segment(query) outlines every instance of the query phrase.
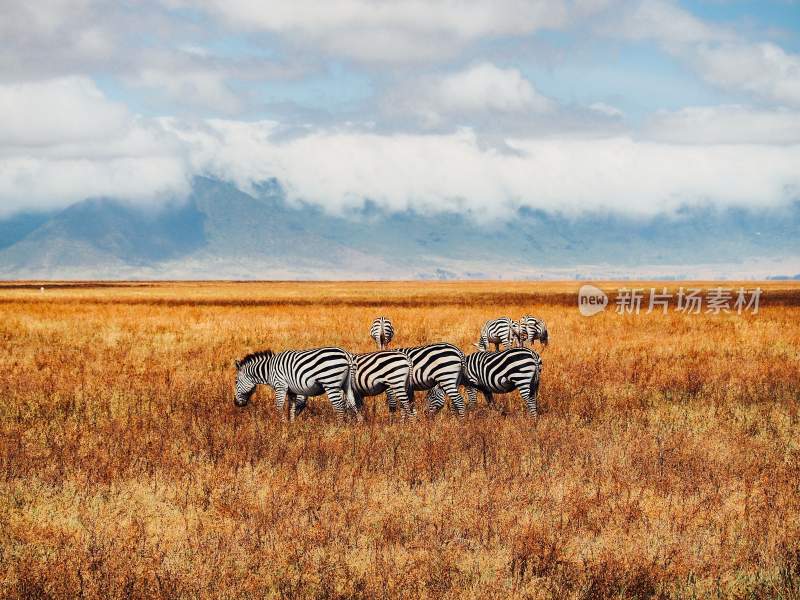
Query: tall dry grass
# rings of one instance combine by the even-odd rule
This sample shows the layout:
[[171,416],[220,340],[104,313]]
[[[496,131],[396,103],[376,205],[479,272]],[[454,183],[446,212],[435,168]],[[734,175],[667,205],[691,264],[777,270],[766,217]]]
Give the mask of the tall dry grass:
[[[362,598],[519,597],[800,597],[800,287],[767,285],[759,315],[601,315],[588,319],[577,314],[574,284],[502,283],[139,284],[61,288],[34,283],[0,288],[0,597],[212,597]],[[245,410],[232,405],[233,360],[250,351],[336,344],[355,351],[369,350],[368,325],[378,312],[393,317],[399,345],[446,339],[468,349],[486,317],[529,312],[545,318],[552,343],[545,352],[538,422],[526,418],[518,395],[501,396],[502,414],[481,407],[461,423],[447,411],[434,420],[390,421],[383,398],[370,402],[366,424],[339,426],[327,402],[318,398],[293,426],[278,421],[269,391],[259,391]]]

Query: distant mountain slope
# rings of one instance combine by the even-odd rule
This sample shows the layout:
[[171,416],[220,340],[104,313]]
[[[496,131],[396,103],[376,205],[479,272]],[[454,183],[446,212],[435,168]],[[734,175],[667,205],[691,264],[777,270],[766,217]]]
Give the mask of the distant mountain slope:
[[160,277],[199,278],[364,278],[560,276],[576,274],[619,276],[626,273],[690,275],[702,264],[718,276],[751,268],[746,265],[757,262],[755,276],[792,275],[800,270],[800,202],[772,211],[721,210],[709,208],[687,209],[674,216],[639,220],[613,215],[585,215],[573,218],[523,208],[507,222],[479,224],[465,215],[403,213],[386,215],[368,203],[365,209],[345,216],[332,216],[313,206],[288,206],[276,181],[266,181],[249,195],[227,183],[198,177],[186,202],[145,210],[114,199],[90,199],[51,215],[19,215],[0,222],[0,276],[7,278],[137,278]]

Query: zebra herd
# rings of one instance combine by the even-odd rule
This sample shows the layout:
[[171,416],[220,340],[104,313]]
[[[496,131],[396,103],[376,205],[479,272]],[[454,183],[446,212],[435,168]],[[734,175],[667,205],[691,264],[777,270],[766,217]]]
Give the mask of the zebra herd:
[[[457,346],[444,342],[391,350],[387,349],[394,336],[394,329],[390,318],[381,315],[373,321],[369,334],[380,350],[374,352],[352,354],[340,348],[330,347],[274,353],[269,350],[253,353],[235,362],[237,373],[234,403],[239,407],[246,406],[257,385],[266,384],[274,389],[276,406],[281,414],[288,398],[289,421],[305,409],[307,397],[326,394],[340,419],[349,413],[360,419],[364,397],[386,393],[390,412],[395,412],[399,403],[404,416],[415,416],[414,391],[427,391],[426,401],[429,413],[436,414],[448,399],[459,417],[464,416],[466,408],[459,386],[466,387],[470,406],[475,406],[478,390],[484,395],[489,405],[493,405],[493,394],[518,390],[530,414],[535,416],[542,363],[540,356],[532,347],[536,339],[546,346],[549,333],[543,320],[527,315],[518,321],[505,317],[487,321],[481,329],[477,352],[466,356]],[[489,343],[495,344],[495,352],[489,352]],[[524,347],[530,341],[531,348]]]

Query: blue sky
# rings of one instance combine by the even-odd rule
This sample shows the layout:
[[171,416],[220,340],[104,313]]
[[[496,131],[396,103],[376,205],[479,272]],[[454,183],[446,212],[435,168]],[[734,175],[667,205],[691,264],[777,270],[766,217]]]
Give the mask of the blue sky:
[[8,3],[0,11],[0,108],[7,117],[0,125],[0,215],[25,209],[62,206],[92,195],[115,195],[150,204],[185,193],[193,175],[212,175],[246,188],[263,179],[277,176],[291,197],[339,212],[370,199],[387,210],[436,210],[457,206],[494,217],[518,205],[567,213],[589,209],[654,214],[694,203],[767,207],[797,200],[800,183],[800,3],[794,0],[498,0],[494,1],[344,0],[255,3],[238,0],[148,0],[136,3],[60,0],[47,3]]

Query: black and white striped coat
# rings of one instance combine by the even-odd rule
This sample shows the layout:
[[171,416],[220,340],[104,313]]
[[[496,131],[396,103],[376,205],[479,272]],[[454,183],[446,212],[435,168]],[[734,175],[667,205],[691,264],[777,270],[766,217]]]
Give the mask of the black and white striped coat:
[[290,400],[289,411],[290,420],[305,407],[305,397],[326,394],[341,420],[346,411],[356,411],[356,403],[351,391],[350,380],[353,358],[345,350],[335,347],[325,347],[314,349],[274,353],[268,350],[248,355],[235,363],[237,368],[235,404],[241,407],[246,406],[257,385],[266,384],[274,389],[276,407],[282,412],[287,396]]
[[384,350],[392,340],[394,335],[394,329],[391,321],[388,317],[382,316],[378,316],[373,322],[370,329],[370,336],[377,344],[380,350]]
[[524,346],[524,341],[529,341],[532,348],[535,341],[539,340],[543,346],[548,346],[548,332],[545,322],[541,319],[528,315],[524,315],[519,322],[519,332],[520,346]]
[[474,345],[480,350],[485,351],[489,349],[489,343],[495,344],[495,350],[498,350],[501,343],[505,349],[519,346],[520,327],[518,323],[509,317],[501,317],[486,322],[481,329],[479,343]]
[[390,410],[395,410],[398,402],[405,415],[414,415],[413,394],[411,387],[411,377],[412,363],[408,356],[402,352],[385,350],[375,352],[353,355],[353,370],[351,375],[350,382],[357,406],[361,408],[364,396],[373,396],[386,392],[389,399]]
[[494,393],[506,393],[518,389],[529,413],[535,416],[537,412],[537,401],[542,365],[541,357],[534,351],[527,348],[514,348],[500,352],[479,351],[466,356],[464,375],[469,397],[470,407],[474,406],[477,398],[477,391],[481,391],[492,406]]
[[[462,381],[464,362],[464,354],[460,349],[450,343],[435,343],[422,346],[397,349],[408,356],[412,364],[412,371],[411,384],[413,389],[418,391],[431,390],[435,388],[441,388],[440,397],[446,395],[459,416],[463,416],[465,412],[465,401],[458,388]],[[431,403],[431,393],[428,397],[429,408],[434,412],[439,410],[444,404],[435,405]]]

